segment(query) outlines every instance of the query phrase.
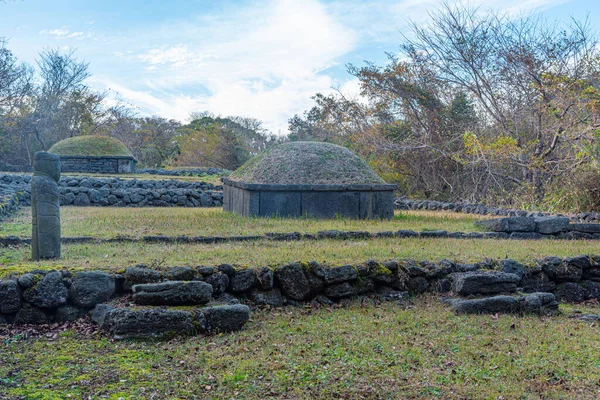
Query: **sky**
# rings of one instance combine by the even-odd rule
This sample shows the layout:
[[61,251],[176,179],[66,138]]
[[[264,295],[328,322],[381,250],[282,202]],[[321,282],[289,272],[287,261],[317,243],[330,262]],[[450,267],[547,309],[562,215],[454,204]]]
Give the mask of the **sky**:
[[[410,21],[426,25],[429,13],[440,6],[439,0],[217,0],[107,0],[101,1],[71,0],[0,0],[0,36],[9,39],[8,48],[22,61],[34,64],[40,51],[49,48],[75,50],[75,57],[90,63],[88,84],[98,90],[109,91],[111,100],[119,98],[136,109],[139,115],[156,115],[186,122],[191,112],[207,111],[222,116],[234,115],[257,118],[273,133],[286,134],[288,119],[310,108],[314,104],[310,97],[317,93],[331,93],[335,88],[351,96],[358,95],[358,83],[347,71],[347,64],[362,65],[368,60],[382,66],[386,61],[386,52],[396,53],[404,34],[409,34],[408,25]],[[600,0],[478,0],[469,3],[484,8],[492,7],[513,14],[542,11],[551,21],[567,21],[572,17],[580,19],[589,16],[595,29],[600,29]]]

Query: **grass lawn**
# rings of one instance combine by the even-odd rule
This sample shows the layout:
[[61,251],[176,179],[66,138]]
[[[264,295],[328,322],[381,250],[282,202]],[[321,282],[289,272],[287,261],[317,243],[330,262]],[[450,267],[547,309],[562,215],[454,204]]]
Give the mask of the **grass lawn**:
[[[326,220],[311,218],[268,218],[258,217],[250,218],[231,213],[223,212],[221,208],[120,208],[98,207],[61,207],[62,236],[90,236],[102,238],[109,238],[121,235],[136,237],[148,235],[228,236],[262,234],[269,232],[292,232],[315,233],[319,231],[333,229],[349,231],[396,231],[402,229],[409,229],[417,231],[445,229],[449,231],[473,232],[481,229],[473,225],[475,221],[489,217],[448,212],[418,211],[396,211],[393,220],[370,220],[340,219]],[[24,237],[31,237],[31,208],[23,208],[12,218],[0,223],[0,236],[14,235]]]
[[[0,343],[0,398],[47,399],[81,398],[140,399],[266,399],[378,399],[405,398],[450,399],[464,398],[475,399],[596,399],[600,397],[600,328],[559,316],[552,318],[504,316],[455,316],[435,298],[420,297],[411,308],[390,304],[353,303],[339,309],[318,309],[290,308],[256,311],[244,330],[233,334],[172,340],[168,342],[140,341],[114,342],[102,336],[81,337],[68,330],[54,339],[20,339],[14,336]],[[598,312],[597,307],[578,307],[585,312]]]
[[[67,398],[154,399],[356,399],[420,398],[431,399],[537,399],[600,399],[600,330],[597,326],[559,316],[550,318],[509,316],[456,316],[434,296],[422,296],[402,305],[354,301],[342,307],[315,309],[304,307],[256,310],[244,330],[233,334],[175,339],[170,341],[114,341],[99,334],[82,334],[76,329],[30,340],[0,327],[0,399],[62,399]],[[375,259],[407,258],[434,260],[446,258],[462,262],[509,257],[525,262],[548,255],[565,256],[600,252],[597,241],[387,238],[363,240],[266,241],[207,244],[104,243],[64,245],[62,260],[37,263],[30,261],[30,246],[0,249],[0,276],[36,269],[117,269],[143,262],[156,269],[179,265],[215,265],[226,263],[256,266],[315,260],[335,265]],[[415,211],[398,213],[393,221],[376,221],[244,218],[215,209],[62,208],[63,235],[109,237],[120,235],[230,235],[298,231],[312,233],[325,229],[354,230],[443,229],[451,231],[473,231],[478,216],[450,213]],[[30,236],[30,210],[24,209],[3,224],[0,235]],[[571,306],[561,305],[562,310],[600,313],[598,304]]]
[[217,265],[224,263],[258,267],[296,261],[309,261],[314,260],[332,265],[355,264],[371,259],[382,261],[394,258],[407,258],[436,261],[445,258],[460,262],[477,262],[488,258],[501,259],[509,257],[524,262],[552,255],[564,257],[600,253],[597,241],[561,241],[539,240],[527,241],[479,239],[384,238],[364,240],[331,240],[281,242],[273,241],[240,242],[215,244],[157,244],[135,243],[70,244],[62,246],[62,258],[57,261],[30,262],[31,252],[30,246],[23,246],[17,249],[0,249],[0,276],[13,272],[22,272],[34,269],[59,269],[65,267],[72,269],[96,269],[117,270],[127,266],[143,263],[158,269],[179,265]]

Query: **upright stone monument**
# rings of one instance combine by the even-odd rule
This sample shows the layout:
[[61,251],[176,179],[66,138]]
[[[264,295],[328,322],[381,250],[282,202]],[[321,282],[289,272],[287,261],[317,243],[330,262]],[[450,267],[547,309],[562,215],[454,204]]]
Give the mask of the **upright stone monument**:
[[58,183],[60,176],[60,160],[59,156],[46,152],[37,152],[34,156],[33,168],[34,172],[31,187],[31,197],[33,226],[32,235],[32,258],[36,261],[43,259],[55,259],[60,257],[61,245],[60,214],[60,193],[58,187]]

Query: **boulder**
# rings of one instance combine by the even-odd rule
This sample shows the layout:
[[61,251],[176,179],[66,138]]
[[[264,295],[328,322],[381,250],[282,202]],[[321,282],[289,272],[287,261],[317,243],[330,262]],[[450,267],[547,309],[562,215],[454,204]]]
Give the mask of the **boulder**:
[[475,224],[493,232],[535,232],[536,228],[536,223],[533,217],[507,217],[506,218],[492,219],[491,220],[477,221]]
[[162,281],[162,274],[158,271],[143,267],[130,267],[125,270],[124,278],[125,277],[124,289],[130,291],[133,286],[137,284],[154,283]]
[[279,289],[272,289],[267,291],[263,291],[255,290],[250,293],[250,300],[257,305],[267,305],[273,307],[278,307],[282,306],[284,302],[284,298]]
[[36,275],[35,275],[31,273],[25,273],[17,279],[17,281],[20,287],[25,290],[33,286],[34,286],[37,281]]
[[530,313],[534,314],[543,315],[550,313],[556,312],[558,309],[558,303],[553,293],[548,293],[536,292],[525,296],[524,297],[521,304],[523,314],[524,313]]
[[358,278],[358,271],[354,266],[350,265],[346,265],[334,267],[321,266],[315,263],[317,265],[312,268],[312,272],[320,278],[328,285],[354,280]]
[[19,310],[16,314],[13,320],[13,324],[15,325],[34,324],[39,325],[43,324],[47,324],[51,322],[51,318],[41,309],[37,307],[32,306],[28,304],[24,304]]
[[149,284],[139,284],[133,286],[134,302],[141,305],[168,305],[172,306],[181,305],[192,305],[205,304],[209,302],[213,293],[213,289],[211,285],[205,282],[199,281],[167,281],[165,282]]
[[538,261],[543,271],[548,277],[551,280],[558,283],[563,282],[577,282],[581,280],[583,269],[575,263],[568,263],[557,257],[548,257]]
[[67,303],[68,295],[68,290],[63,280],[62,273],[55,271],[46,274],[38,283],[38,284],[24,291],[23,296],[24,300],[37,307],[44,308],[56,308]]
[[204,308],[202,311],[206,320],[206,328],[208,332],[228,332],[240,330],[250,318],[250,310],[248,306],[238,304],[233,305],[224,305]]
[[269,290],[273,288],[274,284],[274,274],[272,269],[268,267],[264,267],[258,272],[257,277],[259,285],[262,290]]
[[458,314],[485,314],[508,313],[520,313],[520,306],[518,298],[510,296],[501,295],[482,299],[464,300],[456,300],[451,303],[451,308]]
[[517,284],[520,280],[519,276],[515,274],[502,272],[468,272],[454,275],[454,284],[456,292],[461,295],[484,294],[492,294],[508,292],[514,292],[517,288]]
[[523,277],[520,283],[520,290],[525,293],[544,292],[552,292],[555,288],[555,283],[549,280],[548,276],[543,272],[542,273],[541,268],[539,270],[535,270],[527,271]]
[[111,298],[115,291],[115,277],[107,273],[100,271],[87,271],[77,273],[72,281],[69,293],[72,303],[77,306],[87,308],[93,308],[96,304],[104,302]]
[[230,280],[229,276],[223,273],[218,273],[210,275],[206,278],[206,283],[210,284],[213,289],[213,297],[217,298],[227,291],[226,290],[229,286]]
[[281,287],[283,294],[292,299],[300,301],[308,299],[312,293],[311,284],[305,274],[301,265],[297,263],[293,263],[282,266],[275,270],[275,277]]
[[363,294],[369,292],[373,291],[375,288],[374,282],[370,279],[366,278],[367,279],[358,279],[352,282],[348,282],[348,281],[332,285],[326,287],[324,293],[327,297],[334,298],[334,299],[339,298]]
[[171,310],[159,308],[134,310],[126,308],[114,308],[106,307],[95,308],[92,320],[98,323],[102,329],[106,330],[113,335],[115,339],[140,338],[166,338],[178,335],[191,335],[197,332],[194,321],[193,315],[190,311]]
[[420,294],[425,292],[429,287],[429,283],[426,278],[422,277],[423,276],[419,276],[417,277],[411,278],[407,283],[407,287],[410,293],[414,295]]
[[593,299],[600,299],[600,283],[592,281],[586,280],[584,280],[579,283],[584,290],[585,292],[585,298],[586,300]]
[[522,279],[526,272],[526,270],[524,266],[520,263],[511,259],[505,259],[500,262],[500,266],[502,267],[502,272],[514,274],[518,276]]
[[170,268],[168,273],[166,274],[168,279],[172,281],[190,281],[194,279],[196,275],[196,271],[191,267],[179,266],[174,267]]
[[71,305],[65,305],[60,307],[56,310],[55,317],[55,322],[59,323],[64,322],[70,322],[85,317],[89,313],[90,309],[88,308],[79,307]]
[[560,216],[545,216],[541,217],[534,217],[536,231],[542,234],[554,234],[562,232],[568,230],[570,221],[568,217]]
[[567,302],[572,303],[576,303],[584,301],[586,295],[586,291],[583,287],[576,283],[572,282],[567,282],[557,285],[554,294],[558,300]]
[[9,314],[16,313],[20,308],[22,304],[21,293],[18,283],[14,280],[9,280],[5,281],[0,281],[0,313]]
[[252,289],[256,281],[256,275],[254,270],[250,268],[246,269],[236,270],[230,282],[230,287],[232,292],[237,293],[241,293],[246,292]]

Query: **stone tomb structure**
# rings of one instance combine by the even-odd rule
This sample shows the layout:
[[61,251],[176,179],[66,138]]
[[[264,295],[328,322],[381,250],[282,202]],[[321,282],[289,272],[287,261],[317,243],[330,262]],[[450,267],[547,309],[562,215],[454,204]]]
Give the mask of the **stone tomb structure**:
[[392,218],[394,210],[394,192],[396,185],[386,183],[361,159],[346,148],[332,144],[317,142],[290,142],[276,146],[253,158],[228,177],[223,179],[223,207],[225,211],[235,212],[245,216],[265,216],[334,218],[338,216],[359,219]]
[[108,137],[91,135],[85,135],[66,139],[55,144],[49,151],[60,156],[62,172],[99,173],[113,174],[130,173],[135,173],[137,161],[123,143],[116,139]]

